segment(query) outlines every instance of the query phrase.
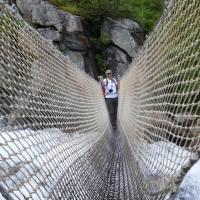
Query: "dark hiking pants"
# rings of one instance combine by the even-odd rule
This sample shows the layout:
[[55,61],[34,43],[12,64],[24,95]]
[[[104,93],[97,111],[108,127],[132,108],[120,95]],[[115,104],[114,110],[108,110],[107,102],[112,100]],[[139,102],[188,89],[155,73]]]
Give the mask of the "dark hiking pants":
[[105,98],[106,102],[110,118],[111,123],[113,127],[114,128],[118,127],[116,125],[117,114],[118,102],[118,98],[106,98],[106,100]]

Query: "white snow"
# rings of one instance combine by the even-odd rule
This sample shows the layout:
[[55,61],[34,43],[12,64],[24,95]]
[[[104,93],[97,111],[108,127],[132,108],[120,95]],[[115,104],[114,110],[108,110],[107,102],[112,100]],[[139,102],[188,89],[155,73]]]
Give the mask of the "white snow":
[[177,198],[174,200],[200,200],[200,159],[190,170],[186,175],[183,180],[183,181],[180,186],[180,190],[179,190]]
[[[178,173],[182,166],[188,162],[189,158],[194,156],[196,156],[184,148],[180,147],[173,143],[161,141],[150,144],[144,143],[140,148],[141,153],[143,150],[143,155],[140,160],[140,166],[146,165],[143,172],[145,177],[150,179],[158,177],[158,180],[160,176],[166,177],[174,176],[173,175]],[[178,195],[175,200],[200,200],[200,159],[189,171],[184,178],[180,186],[180,190],[178,191]],[[160,185],[157,185],[157,183],[152,181],[151,183],[154,187],[159,189]],[[163,180],[163,184],[165,184],[165,177]],[[161,184],[159,180],[158,184]],[[169,197],[164,199],[167,200]],[[146,157],[144,156],[149,155]]]
[[[31,196],[36,200],[40,197],[44,198],[48,196],[48,192],[53,188],[56,181],[60,179],[65,171],[74,161],[85,154],[101,137],[100,133],[81,134],[79,133],[67,134],[57,129],[49,129],[34,131],[30,129],[0,133],[0,177],[10,177],[6,178],[0,179],[0,184],[6,189],[13,189],[13,194],[12,196],[15,200],[15,194],[22,200]],[[172,176],[180,169],[181,165],[184,165],[192,155],[189,151],[172,143],[161,141],[150,144],[145,143],[139,148],[138,155],[141,155],[139,162],[145,176],[150,179],[164,174],[164,176]],[[181,185],[177,200],[200,200],[200,160],[189,172],[184,179]],[[4,200],[4,198],[0,195],[0,200]],[[51,184],[53,179],[55,183]]]
[[72,134],[65,133],[58,129],[47,129],[35,131],[28,129],[25,130],[11,131],[9,132],[0,132],[0,185],[5,188],[13,191],[11,195],[15,200],[16,195],[21,200],[29,198],[33,195],[35,200],[36,200],[38,194],[43,199],[47,197],[50,191],[66,171],[69,166],[77,159],[82,156],[104,135],[97,132],[91,132],[86,134],[77,132]]
[[188,162],[189,158],[193,156],[193,154],[187,150],[174,144],[174,143],[162,141],[156,142],[149,144],[144,141],[142,147],[141,145],[139,152],[141,152],[137,155],[140,155],[139,160],[138,158],[141,167],[145,165],[144,173],[148,176],[170,176],[177,173],[181,168],[181,166],[185,165]]
[[0,192],[0,200],[6,200],[1,194]]

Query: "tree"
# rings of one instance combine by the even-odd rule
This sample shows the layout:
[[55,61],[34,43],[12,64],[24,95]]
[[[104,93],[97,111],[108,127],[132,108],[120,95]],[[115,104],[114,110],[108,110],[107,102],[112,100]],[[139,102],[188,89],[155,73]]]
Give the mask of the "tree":
[[138,22],[143,28],[146,33],[150,32],[153,28],[155,23],[158,19],[163,11],[164,5],[164,0],[48,0],[52,3],[58,6],[62,9],[84,17],[89,20],[89,21],[94,28],[96,35],[99,30],[101,24],[104,18],[108,17],[115,18],[129,18],[134,20]]

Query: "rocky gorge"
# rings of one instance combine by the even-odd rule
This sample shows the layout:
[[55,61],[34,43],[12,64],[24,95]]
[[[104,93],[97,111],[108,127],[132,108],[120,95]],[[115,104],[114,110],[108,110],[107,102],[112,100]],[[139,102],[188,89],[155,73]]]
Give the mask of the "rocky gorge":
[[[50,42],[54,44],[54,46],[66,56],[80,69],[84,71],[97,80],[97,75],[104,75],[103,72],[106,68],[111,68],[113,71],[115,76],[122,76],[135,56],[142,46],[144,41],[144,33],[139,24],[132,20],[128,19],[119,19],[105,18],[101,26],[99,37],[100,39],[104,38],[108,39],[106,45],[101,45],[97,47],[96,43],[93,42],[93,36],[91,32],[91,25],[82,17],[59,9],[47,1],[41,0],[17,0],[11,2],[14,3],[16,9],[28,23]],[[99,64],[97,59],[99,55],[100,51],[101,61],[105,69],[100,69],[102,68]]]

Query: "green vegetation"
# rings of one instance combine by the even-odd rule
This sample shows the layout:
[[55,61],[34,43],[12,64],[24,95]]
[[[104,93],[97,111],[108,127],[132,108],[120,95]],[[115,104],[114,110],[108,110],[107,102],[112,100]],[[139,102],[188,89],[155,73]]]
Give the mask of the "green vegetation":
[[49,2],[59,7],[61,10],[66,11],[72,13],[76,15],[80,15],[81,13],[80,9],[81,10],[74,2],[75,1],[65,0],[49,0]]
[[83,16],[92,24],[94,28],[93,32],[98,35],[101,23],[105,17],[120,18],[129,18],[137,21],[143,28],[146,33],[150,32],[153,28],[155,23],[160,16],[163,10],[164,4],[164,0],[48,0],[52,3],[57,6],[62,10],[70,12],[74,14]]
[[154,26],[154,25],[161,15],[163,11],[164,5],[164,0],[124,0],[128,9],[130,12],[130,13],[129,17],[132,19],[137,21],[143,28],[145,32],[146,33],[151,32]]
[[98,74],[104,76],[105,74],[105,72],[108,67],[106,63],[105,62],[106,59],[103,51],[102,50],[109,46],[110,42],[110,39],[108,34],[104,33],[101,37],[97,37],[91,38],[92,46],[93,44],[94,49],[93,49],[95,53],[95,62],[98,67],[97,66],[98,72]]
[[103,54],[101,53],[97,53],[95,56],[95,60],[98,67],[99,73],[99,74],[104,76],[105,72],[108,67],[105,62],[105,58]]
[[164,6],[164,0],[50,0],[48,1],[57,6],[61,9],[77,15],[83,16],[87,20],[90,25],[91,29],[92,38],[91,38],[96,56],[95,58],[97,66],[98,66],[99,74],[104,74],[107,67],[105,63],[105,57],[103,53],[103,49],[110,45],[110,39],[108,34],[100,35],[100,29],[103,21],[106,17],[110,17],[114,19],[124,18],[128,18],[138,22],[142,27],[145,33],[148,34],[153,28],[156,22],[159,18],[162,13]]
[[103,34],[100,38],[101,44],[105,46],[105,47],[109,45],[110,43],[110,38],[108,34],[107,33],[103,33]]

